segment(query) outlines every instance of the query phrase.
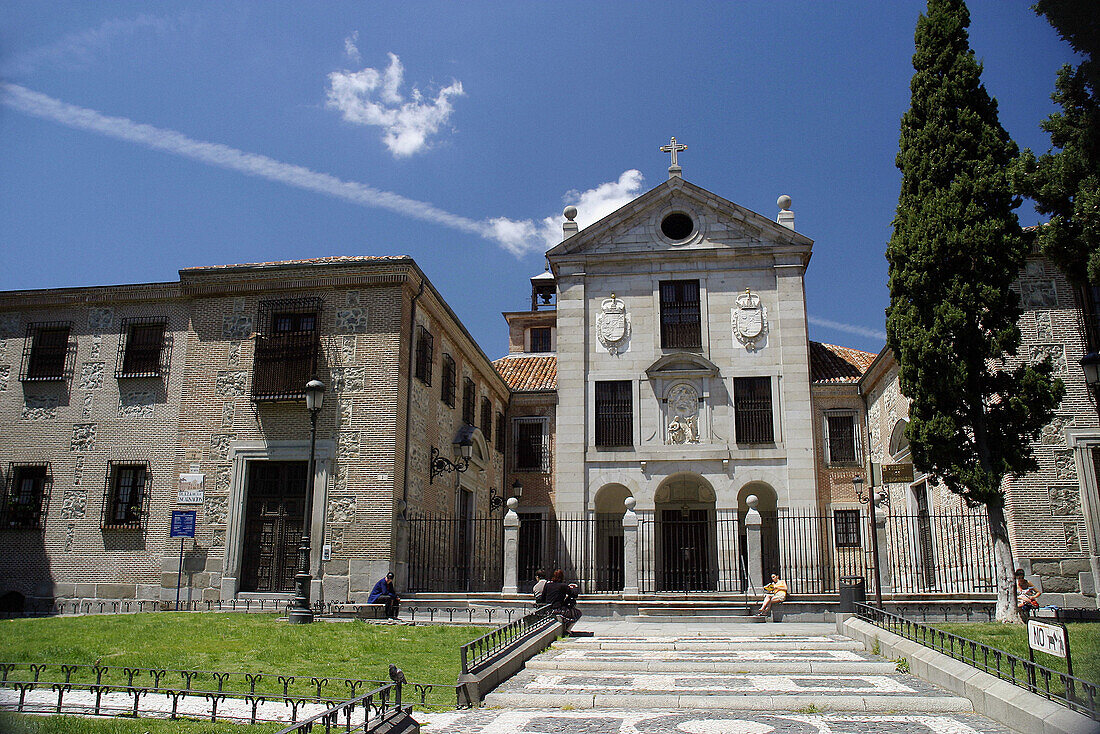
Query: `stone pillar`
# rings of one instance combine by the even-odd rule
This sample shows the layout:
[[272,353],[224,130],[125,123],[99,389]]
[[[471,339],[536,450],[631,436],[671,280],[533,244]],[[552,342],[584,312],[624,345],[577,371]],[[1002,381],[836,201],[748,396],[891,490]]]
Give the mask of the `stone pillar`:
[[[875,536],[872,541],[878,544],[879,554],[878,581],[881,585],[882,594],[892,593],[892,576],[889,549],[887,539],[886,524],[888,515],[886,508],[881,502],[874,506]],[[873,590],[868,589],[869,593]]]
[[639,595],[638,550],[638,517],[634,510],[637,500],[633,497],[627,497],[624,503],[626,509],[622,520],[624,533],[623,540],[623,564],[624,582],[623,595]]
[[761,527],[762,523],[761,515],[757,509],[758,499],[756,495],[749,495],[746,499],[749,508],[745,516],[746,532],[746,554],[750,587],[756,593],[761,593],[764,585],[763,568]]
[[519,517],[515,510],[518,505],[518,500],[513,496],[507,500],[507,510],[503,520],[504,531],[503,564],[504,581],[502,590],[503,594],[518,594],[518,540],[520,521]]

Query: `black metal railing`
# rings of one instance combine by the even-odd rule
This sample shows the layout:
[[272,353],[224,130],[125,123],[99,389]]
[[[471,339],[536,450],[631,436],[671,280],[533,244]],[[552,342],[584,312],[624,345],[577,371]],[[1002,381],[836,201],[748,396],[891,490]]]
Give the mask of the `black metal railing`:
[[460,647],[462,674],[468,674],[518,642],[526,639],[529,635],[543,630],[556,620],[550,606],[546,605],[533,610],[517,620],[509,622],[474,640]]
[[621,514],[561,514],[551,517],[522,516],[521,521],[518,555],[518,579],[521,590],[528,591],[535,584],[535,571],[542,569],[549,574],[560,567],[569,583],[576,583],[581,593],[621,591],[624,585],[624,535]]
[[449,516],[414,515],[409,518],[409,590],[413,592],[499,592],[503,584],[503,516],[487,516],[466,518]]
[[[859,510],[858,536],[859,542],[853,545],[850,536],[842,534],[843,546],[837,542],[836,513],[821,514],[815,513],[803,514],[796,512],[763,516],[762,543],[764,547],[764,564],[762,577],[767,580],[775,567],[787,583],[790,594],[821,594],[838,592],[840,579],[844,577],[863,577],[869,591],[871,580],[866,555],[871,550],[867,533],[868,525],[866,513]],[[774,535],[769,531],[773,522],[775,530]],[[774,558],[774,567],[768,564]],[[843,529],[850,529],[846,522]]]
[[1016,656],[1006,651],[905,618],[870,605],[856,603],[856,615],[869,623],[977,668],[1099,721],[1098,685]]
[[255,354],[251,394],[252,400],[282,400],[304,398],[306,384],[316,376],[319,350],[318,332],[314,331],[289,332],[259,337],[255,341]]
[[954,513],[920,514],[890,514],[886,524],[886,551],[881,557],[889,558],[892,586],[894,593],[995,593],[995,572],[992,542],[985,510],[962,510]]
[[729,593],[744,593],[747,582],[746,574],[744,533],[736,510],[662,510],[655,513],[639,512],[637,561],[639,588],[642,593],[719,591]]
[[[281,730],[276,734],[309,734],[315,725],[323,728],[326,733],[338,729],[348,734],[357,734],[389,729],[392,719],[405,716],[411,713],[411,707],[402,707],[402,698],[401,683],[388,683],[356,698],[334,705],[325,711],[301,722]],[[353,718],[358,713],[361,717],[361,722],[353,725]],[[339,722],[342,715],[345,723]]]

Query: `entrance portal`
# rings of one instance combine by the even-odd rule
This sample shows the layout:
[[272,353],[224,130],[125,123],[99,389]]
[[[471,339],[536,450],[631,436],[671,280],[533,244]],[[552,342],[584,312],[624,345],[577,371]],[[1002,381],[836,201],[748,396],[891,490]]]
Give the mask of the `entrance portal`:
[[247,497],[241,583],[241,591],[272,592],[285,592],[293,590],[298,561],[297,556],[302,534],[308,463],[299,461],[284,462],[264,461],[248,462]]
[[717,549],[715,529],[715,495],[710,486],[698,476],[682,475],[665,481],[655,494],[656,518],[658,523],[657,540],[657,591],[704,591],[716,589],[717,563]]

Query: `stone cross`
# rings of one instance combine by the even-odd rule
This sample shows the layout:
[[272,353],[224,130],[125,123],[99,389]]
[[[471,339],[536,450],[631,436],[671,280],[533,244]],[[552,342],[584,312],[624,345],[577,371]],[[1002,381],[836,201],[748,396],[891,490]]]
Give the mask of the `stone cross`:
[[671,154],[671,167],[678,167],[677,157],[677,153],[682,152],[687,150],[688,146],[682,144],[678,144],[675,137],[671,137],[669,145],[661,146],[660,151]]

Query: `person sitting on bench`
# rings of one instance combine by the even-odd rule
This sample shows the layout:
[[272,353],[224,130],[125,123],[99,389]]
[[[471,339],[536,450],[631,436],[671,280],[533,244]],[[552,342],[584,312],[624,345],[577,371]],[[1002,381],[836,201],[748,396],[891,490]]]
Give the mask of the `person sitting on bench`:
[[781,603],[787,599],[787,587],[786,582],[781,579],[778,574],[774,573],[771,576],[771,582],[763,588],[766,593],[761,607],[756,616],[765,616],[774,605]]
[[389,572],[384,578],[379,580],[373,588],[368,598],[368,604],[380,603],[385,605],[386,618],[397,619],[398,615],[399,599],[396,593],[393,582],[395,576],[393,572]]

